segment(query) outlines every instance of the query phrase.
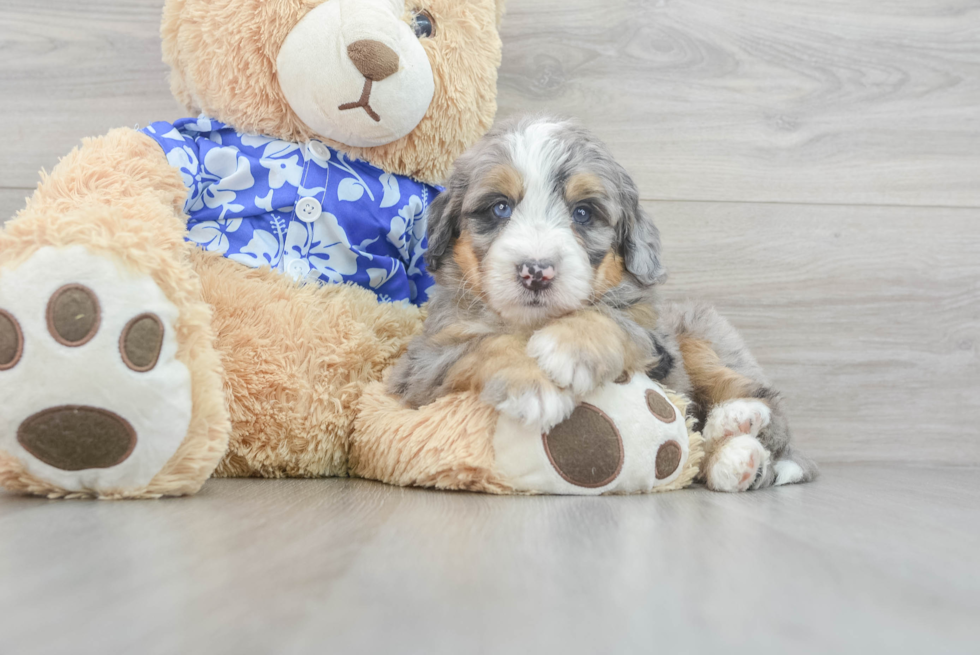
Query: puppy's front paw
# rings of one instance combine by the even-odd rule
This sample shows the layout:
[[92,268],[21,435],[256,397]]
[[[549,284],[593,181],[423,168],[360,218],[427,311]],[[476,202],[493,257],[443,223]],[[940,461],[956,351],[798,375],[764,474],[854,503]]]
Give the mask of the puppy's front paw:
[[602,384],[612,379],[623,371],[623,358],[612,350],[603,352],[560,338],[545,328],[532,335],[527,347],[527,353],[536,360],[540,368],[557,386],[570,391],[578,397],[589,393]]
[[569,417],[575,408],[575,400],[571,394],[558,388],[546,380],[528,380],[518,383],[494,380],[484,389],[483,400],[495,406],[497,410],[526,425],[539,428],[542,432],[546,432]]
[[731,492],[746,491],[758,480],[766,477],[770,463],[770,454],[755,437],[745,434],[730,439],[719,447],[714,453],[708,463],[705,479],[708,487],[714,491]]

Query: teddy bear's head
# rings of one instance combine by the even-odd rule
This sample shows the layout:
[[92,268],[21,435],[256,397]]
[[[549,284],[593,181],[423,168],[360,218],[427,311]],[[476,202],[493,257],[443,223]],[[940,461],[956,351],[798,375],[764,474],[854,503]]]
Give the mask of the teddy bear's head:
[[164,59],[172,67],[171,84],[175,96],[193,112],[202,113],[242,130],[298,142],[316,137],[339,149],[389,171],[432,182],[442,180],[455,158],[490,128],[496,109],[496,81],[501,49],[497,28],[505,0],[166,0],[162,28]]

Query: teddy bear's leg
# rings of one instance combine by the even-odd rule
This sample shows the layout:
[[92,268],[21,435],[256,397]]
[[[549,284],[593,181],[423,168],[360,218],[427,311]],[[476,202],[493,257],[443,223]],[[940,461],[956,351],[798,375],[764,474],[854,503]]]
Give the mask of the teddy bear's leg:
[[52,496],[148,497],[194,493],[225,453],[229,429],[221,363],[213,345],[210,307],[203,301],[201,283],[191,264],[192,247],[183,240],[185,185],[152,139],[128,128],[86,141],[44,178],[25,208],[0,233],[0,485],[8,489]]

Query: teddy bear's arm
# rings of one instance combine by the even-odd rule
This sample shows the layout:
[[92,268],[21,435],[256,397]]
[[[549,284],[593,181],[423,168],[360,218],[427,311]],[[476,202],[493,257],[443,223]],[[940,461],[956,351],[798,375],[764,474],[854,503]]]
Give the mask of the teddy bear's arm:
[[183,208],[188,192],[178,172],[170,166],[157,143],[146,135],[129,128],[117,128],[102,136],[84,139],[82,144],[62,159],[50,174],[42,174],[42,180],[27,206],[10,224],[15,224],[22,215],[29,218],[38,212],[49,212],[54,220],[71,221],[64,213],[89,203],[97,203],[109,206],[136,200],[143,201],[171,209],[175,220],[171,226],[174,234],[183,234]]

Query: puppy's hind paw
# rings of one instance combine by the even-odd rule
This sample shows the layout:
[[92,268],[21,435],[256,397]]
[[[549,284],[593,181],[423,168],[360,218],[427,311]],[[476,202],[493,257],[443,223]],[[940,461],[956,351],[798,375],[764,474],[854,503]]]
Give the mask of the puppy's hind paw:
[[754,399],[735,399],[715,406],[708,415],[703,432],[705,439],[709,441],[719,439],[723,439],[740,435],[758,436],[759,432],[771,423],[771,410],[765,403]]
[[770,462],[770,454],[755,437],[745,434],[727,440],[714,452],[708,463],[705,477],[708,488],[715,491],[730,492],[747,491],[758,481],[766,478],[769,472]]

